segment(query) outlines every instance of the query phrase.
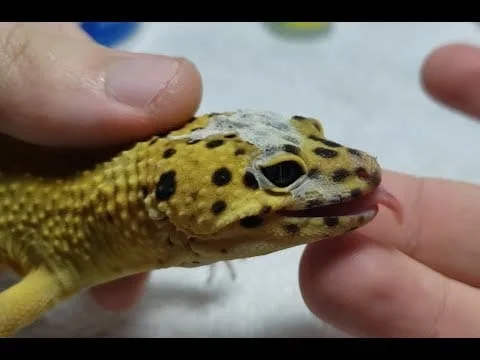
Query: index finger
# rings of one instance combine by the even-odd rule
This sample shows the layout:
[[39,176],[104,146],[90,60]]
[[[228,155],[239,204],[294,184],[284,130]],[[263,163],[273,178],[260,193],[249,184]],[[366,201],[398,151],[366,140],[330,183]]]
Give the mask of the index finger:
[[[480,245],[477,240],[480,227],[478,220],[480,213],[480,186],[454,181],[421,178],[392,172],[385,172],[383,182],[384,186],[401,200],[404,206],[405,221],[401,226],[389,215],[382,211],[376,220],[359,231],[379,242],[394,246],[421,262],[449,276],[472,285],[480,285],[480,266],[477,259],[480,254]],[[480,48],[463,44],[451,44],[437,49],[430,54],[424,63],[422,74],[423,85],[434,98],[451,107],[478,118],[480,114],[479,100],[480,96]]]
[[428,57],[424,63],[422,71],[422,83],[425,88],[435,99],[448,106],[478,119],[480,116],[480,103],[478,100],[480,96],[480,48],[465,44],[450,44],[439,48],[433,51]]
[[377,242],[395,247],[411,257],[448,276],[474,286],[480,285],[480,243],[477,238],[480,231],[480,186],[461,182],[436,179],[422,178],[394,172],[384,172],[383,185],[401,202],[403,207],[404,221],[400,224],[389,212],[381,210],[376,219],[357,231]]

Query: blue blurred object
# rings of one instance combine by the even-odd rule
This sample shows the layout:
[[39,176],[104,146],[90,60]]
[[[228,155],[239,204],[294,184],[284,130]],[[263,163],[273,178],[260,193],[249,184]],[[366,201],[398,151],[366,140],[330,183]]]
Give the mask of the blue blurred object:
[[135,32],[139,26],[139,22],[80,22],[80,25],[84,31],[85,31],[97,42],[105,46],[111,47],[117,45],[125,40]]

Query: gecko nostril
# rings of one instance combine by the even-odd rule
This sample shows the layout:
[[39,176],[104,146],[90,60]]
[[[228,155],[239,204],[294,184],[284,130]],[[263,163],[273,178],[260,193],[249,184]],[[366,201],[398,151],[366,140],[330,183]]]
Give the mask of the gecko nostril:
[[360,167],[355,170],[355,174],[356,174],[358,178],[369,183],[370,185],[375,187],[379,185],[381,181],[381,174],[379,170],[375,170],[371,175],[364,167]]
[[361,167],[360,167],[356,169],[355,172],[358,178],[360,178],[362,180],[368,181],[370,178],[370,176],[365,168]]

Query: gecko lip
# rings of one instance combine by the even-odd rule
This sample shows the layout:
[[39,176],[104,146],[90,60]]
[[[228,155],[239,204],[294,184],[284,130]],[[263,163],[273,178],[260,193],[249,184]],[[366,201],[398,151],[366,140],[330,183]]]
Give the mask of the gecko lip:
[[345,216],[352,216],[361,215],[373,210],[376,214],[379,205],[382,205],[391,210],[400,221],[402,217],[401,207],[399,201],[382,187],[378,187],[373,191],[365,195],[347,201],[342,203],[315,207],[307,209],[295,210],[283,210],[278,212],[280,215],[290,217],[330,217],[334,216],[338,217]]

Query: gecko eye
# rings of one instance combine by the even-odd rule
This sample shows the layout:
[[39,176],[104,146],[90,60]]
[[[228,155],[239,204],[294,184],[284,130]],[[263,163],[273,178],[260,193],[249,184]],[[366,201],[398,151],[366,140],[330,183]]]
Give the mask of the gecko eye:
[[285,161],[272,165],[260,168],[263,174],[272,184],[278,187],[287,187],[293,183],[306,173],[305,172],[302,166],[296,162],[289,160],[290,161]]

